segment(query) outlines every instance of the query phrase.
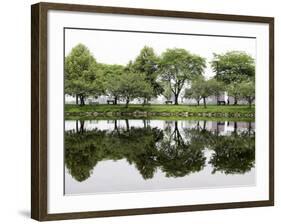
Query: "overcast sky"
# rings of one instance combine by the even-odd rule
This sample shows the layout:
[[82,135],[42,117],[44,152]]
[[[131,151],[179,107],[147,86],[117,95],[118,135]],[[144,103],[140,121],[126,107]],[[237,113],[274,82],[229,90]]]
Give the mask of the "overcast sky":
[[[243,51],[249,54],[255,59],[256,53],[256,40],[248,38],[221,37],[205,36],[178,35],[142,33],[136,33],[112,31],[79,30],[70,29],[66,29],[65,34],[65,55],[67,56],[70,52],[72,48],[81,43],[87,46],[97,61],[101,63],[126,65],[130,60],[134,60],[140,52],[140,51],[145,45],[153,48],[158,55],[159,55],[168,48],[184,48],[192,53],[197,54],[205,58],[207,62],[211,61],[213,57],[213,53],[223,53],[234,50],[239,51]],[[214,75],[208,63],[205,71],[205,76],[210,77]]]

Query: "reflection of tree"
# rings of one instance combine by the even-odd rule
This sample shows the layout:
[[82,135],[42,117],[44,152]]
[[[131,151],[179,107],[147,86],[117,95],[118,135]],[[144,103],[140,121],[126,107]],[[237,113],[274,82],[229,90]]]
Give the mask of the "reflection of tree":
[[200,125],[200,122],[198,121],[195,126],[191,128],[187,128],[184,130],[185,136],[188,139],[201,148],[208,147],[214,141],[212,132],[206,129],[206,121],[203,121],[203,125]]
[[254,132],[245,131],[240,133],[234,132],[229,135],[224,136],[224,135],[217,136],[215,143],[210,148],[215,151],[209,163],[213,165],[213,173],[220,171],[226,174],[242,174],[251,170],[252,167],[254,167],[255,159],[255,136]]
[[127,124],[125,128],[118,128],[111,132],[103,131],[96,129],[89,131],[80,132],[68,131],[65,132],[65,158],[66,166],[72,176],[78,181],[85,181],[90,175],[92,170],[98,162],[106,159],[117,160],[125,158],[131,164],[133,163],[145,179],[152,178],[158,164],[156,160],[157,154],[157,150],[156,143],[163,138],[163,133],[159,129],[150,127],[144,128],[129,128]]
[[166,136],[160,144],[159,151],[159,162],[161,165],[161,169],[165,172],[168,177],[172,176],[173,177],[182,177],[190,173],[200,171],[204,166],[205,162],[205,158],[203,152],[204,146],[196,144],[192,141],[184,141],[184,140],[178,128],[178,123],[176,120],[174,123],[174,130],[175,131],[171,132],[171,127],[169,126],[165,129],[166,133]]
[[98,143],[105,135],[105,131],[95,131],[95,133],[83,132],[84,133],[69,131],[65,133],[65,157],[66,165],[71,175],[78,181],[83,181],[87,179],[91,174],[92,169],[98,162],[102,158],[97,147]]
[[177,121],[173,121],[165,122],[165,126],[164,130],[150,127],[149,122],[143,120],[143,127],[135,127],[129,125],[129,120],[125,120],[125,127],[119,127],[116,120],[113,123],[113,130],[103,130],[95,129],[86,131],[84,122],[77,122],[75,131],[65,131],[65,160],[66,166],[70,174],[78,181],[84,181],[90,176],[92,171],[99,161],[106,160],[114,160],[126,159],[129,164],[133,164],[137,169],[144,179],[152,179],[157,169],[161,169],[165,173],[167,177],[182,177],[194,172],[198,172],[204,168],[206,159],[204,155],[204,149],[212,149],[214,152],[209,162],[213,167],[213,173],[220,171],[226,174],[243,173],[247,172],[254,166],[255,158],[255,134],[249,122],[248,129],[243,132],[236,131],[238,125],[230,135],[221,135],[219,129],[215,131],[207,130],[206,126],[206,122],[199,122],[193,126],[188,128],[180,129]]

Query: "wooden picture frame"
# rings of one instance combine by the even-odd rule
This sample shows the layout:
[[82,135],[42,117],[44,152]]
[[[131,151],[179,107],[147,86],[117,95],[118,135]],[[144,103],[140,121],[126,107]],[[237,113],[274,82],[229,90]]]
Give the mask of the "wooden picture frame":
[[[32,42],[31,47],[31,134],[32,137],[31,142],[31,187],[31,217],[39,221],[103,217],[133,215],[164,213],[195,211],[251,207],[270,206],[274,206],[274,18],[270,17],[231,15],[203,13],[176,11],[170,11],[146,9],[112,7],[49,3],[39,3],[31,6],[31,38]],[[173,18],[179,18],[198,19],[214,21],[244,22],[264,24],[269,24],[269,119],[269,165],[268,200],[235,202],[231,203],[220,203],[174,206],[137,208],[111,210],[58,213],[48,213],[48,109],[48,101],[47,97],[48,87],[47,63],[48,59],[47,51],[48,47],[48,22],[47,15],[50,10],[57,10],[70,12],[116,14],[126,15],[145,16]]]

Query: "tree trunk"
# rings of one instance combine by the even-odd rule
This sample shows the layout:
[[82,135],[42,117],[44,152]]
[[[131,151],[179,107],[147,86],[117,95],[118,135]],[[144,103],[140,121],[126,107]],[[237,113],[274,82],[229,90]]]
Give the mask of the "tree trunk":
[[197,106],[201,105],[200,104],[200,100],[197,100]]
[[78,120],[76,120],[76,133],[78,133]]
[[84,121],[82,119],[80,122],[80,133],[84,133]]
[[234,97],[234,105],[237,105],[238,104],[238,100],[237,97]]
[[203,130],[206,130],[206,120],[204,120],[203,126]]
[[143,120],[143,124],[144,128],[147,128],[147,120]]
[[234,125],[234,133],[237,133],[237,122],[235,120]]
[[117,105],[117,103],[118,97],[116,95],[114,98],[114,104]]
[[203,98],[204,106],[205,109],[206,107],[206,98]]
[[248,122],[248,134],[250,135],[252,129],[252,125],[251,122]]
[[250,97],[248,100],[249,106],[250,109],[252,105],[252,101]]
[[127,119],[125,120],[126,124],[126,129],[128,132],[130,128],[129,125],[129,120]]
[[174,94],[175,98],[175,103],[173,104],[178,105],[178,98],[179,94]]
[[175,126],[174,130],[175,138],[174,138],[177,142],[178,144],[179,142],[179,134],[178,125],[178,121],[175,121]]
[[85,105],[85,101],[84,98],[86,97],[82,96],[79,96],[80,100],[80,106],[81,106]]
[[145,97],[143,100],[143,102],[142,106],[144,106],[145,105],[147,100],[146,99]]
[[126,103],[125,107],[128,108],[129,102],[129,98],[126,99]]
[[79,102],[78,101],[78,95],[75,96],[76,100],[76,104],[77,106]]
[[82,97],[82,105],[85,105],[85,97]]

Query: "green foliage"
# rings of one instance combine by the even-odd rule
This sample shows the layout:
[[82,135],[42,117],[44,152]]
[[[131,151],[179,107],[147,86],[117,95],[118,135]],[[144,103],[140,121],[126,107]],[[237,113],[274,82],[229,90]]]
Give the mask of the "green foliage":
[[252,104],[255,99],[255,85],[254,83],[250,81],[246,82],[244,82],[246,81],[242,82],[239,86],[240,97],[243,99],[245,99],[248,103],[251,108],[251,106]]
[[95,96],[99,94],[101,90],[100,85],[97,81],[96,72],[96,68],[97,64],[94,58],[91,54],[87,47],[82,44],[79,44],[73,48],[70,53],[65,59],[65,93],[75,97],[80,98],[80,104],[83,105],[86,97],[91,95],[95,95]]
[[184,97],[188,99],[195,99],[197,103],[198,107],[200,103],[200,101],[202,98],[202,90],[203,86],[202,86],[200,81],[198,80],[197,80],[193,82],[190,88],[185,89],[185,92]]
[[65,131],[65,162],[68,171],[74,179],[81,182],[89,178],[98,162],[106,160],[117,160],[126,159],[129,164],[133,164],[137,169],[144,179],[151,179],[158,168],[165,173],[167,177],[182,177],[202,170],[205,166],[206,158],[204,154],[204,150],[209,149],[214,151],[209,162],[213,167],[213,173],[220,171],[226,174],[239,174],[247,172],[255,165],[255,132],[251,129],[250,122],[248,130],[240,132],[235,130],[229,135],[221,135],[215,131],[207,131],[205,121],[203,127],[198,124],[193,128],[186,128],[183,133],[179,131],[177,121],[173,121],[170,127],[168,124],[164,130],[147,126],[144,120],[144,127],[130,127],[129,120],[126,120],[127,128],[121,128],[117,126],[117,121],[114,121],[112,130],[101,130],[95,129],[86,131],[83,127],[83,121],[79,121],[80,125],[77,126],[76,131]]
[[234,132],[230,135],[224,136],[218,136],[214,142],[215,143],[211,145],[211,149],[215,151],[210,161],[214,168],[213,173],[218,171],[222,172],[226,174],[235,174],[244,173],[250,170],[254,166],[255,160],[255,133],[250,131],[240,133]]
[[175,98],[175,104],[178,104],[178,97],[184,85],[187,81],[191,81],[197,78],[202,75],[205,67],[206,67],[205,63],[205,59],[197,55],[192,54],[184,49],[173,48],[175,49],[167,49],[161,56],[159,66],[159,73],[163,81],[167,81],[170,86],[170,88]]
[[[88,48],[82,44],[79,44],[72,49],[70,53],[65,59],[65,93],[76,98],[76,104],[85,105],[85,98],[92,97],[96,98],[101,95],[108,95],[114,99],[114,105],[119,100],[124,100],[127,108],[130,101],[137,99],[143,99],[143,106],[152,98],[163,94],[167,100],[174,96],[175,104],[178,105],[178,98],[185,85],[191,85],[191,88],[185,90],[184,97],[196,100],[198,105],[202,98],[206,108],[206,98],[212,95],[218,98],[223,91],[228,91],[229,95],[234,97],[236,105],[239,98],[248,101],[250,108],[255,98],[254,87],[255,66],[253,58],[244,52],[233,51],[222,54],[214,54],[214,59],[211,63],[212,68],[216,72],[216,76],[208,81],[204,79],[203,74],[206,64],[205,59],[180,48],[168,49],[158,57],[152,47],[144,46],[135,60],[129,62],[127,66],[103,64],[97,63]],[[225,88],[226,84],[228,88]]]
[[149,97],[152,93],[152,88],[150,84],[146,82],[144,74],[140,73],[124,72],[120,77],[120,79],[117,85],[120,92],[120,97],[126,100],[126,107],[128,107],[129,102],[136,98],[145,98]]
[[210,94],[218,98],[222,94],[223,94],[225,90],[226,92],[226,88],[224,83],[223,82],[219,81],[215,78],[213,78],[207,81],[209,82],[207,83],[209,87],[210,88],[212,93]]
[[236,83],[230,84],[228,87],[228,94],[233,97],[237,100],[239,99],[242,100],[246,100],[248,103],[250,108],[255,98],[255,83],[252,81],[242,81],[242,82],[238,84]]
[[165,172],[167,177],[182,177],[187,175],[191,173],[197,172],[203,169],[205,165],[205,159],[203,151],[204,149],[204,145],[193,142],[194,138],[190,138],[187,142],[182,136],[178,128],[178,121],[174,121],[174,129],[172,132],[169,128],[165,130],[165,134],[163,139],[159,145],[159,162],[161,165],[162,171]]
[[224,89],[223,85],[219,82],[218,83],[215,79],[205,80],[204,78],[200,78],[198,79],[193,81],[190,88],[185,90],[185,98],[194,99],[197,101],[197,105],[199,106],[199,103],[202,98],[203,100],[205,109],[206,107],[206,101],[207,97],[212,96],[219,96]]
[[124,66],[118,65],[99,64],[99,73],[103,84],[104,90],[102,91],[108,95],[114,98],[115,102],[114,104],[117,104],[117,100],[119,99],[121,94],[120,91],[119,85],[120,79],[122,75],[124,72]]
[[234,98],[234,104],[237,104],[237,102],[240,96],[240,92],[239,85],[241,85],[235,82],[232,83],[227,86],[228,95]]
[[85,131],[81,132],[69,131],[65,132],[65,152],[66,166],[70,174],[78,181],[83,181],[87,179],[98,162],[106,159],[117,160],[125,158],[130,164],[134,163],[136,167],[140,172],[144,179],[152,178],[158,164],[153,158],[154,158],[157,152],[156,144],[163,138],[163,134],[159,129],[147,127],[145,128],[119,128],[115,127],[113,131],[109,132],[95,129],[91,131]]
[[134,62],[133,61],[131,65],[129,63],[129,66],[133,72],[145,74],[145,80],[151,85],[152,89],[151,96],[147,96],[147,99],[150,99],[152,97],[156,97],[162,93],[163,89],[161,85],[157,82],[157,73],[159,61],[158,55],[157,57],[152,47],[144,46],[140,53],[136,58]]
[[162,87],[164,91],[163,91],[162,95],[167,99],[165,100],[170,100],[172,96],[173,93],[172,92],[170,84],[166,82],[161,82]]
[[236,51],[231,51],[224,54],[214,54],[214,58],[211,64],[214,72],[215,70],[217,80],[224,82],[225,84],[238,83],[239,83],[246,80],[254,80],[255,76],[255,64],[254,60],[251,56],[244,52]]

